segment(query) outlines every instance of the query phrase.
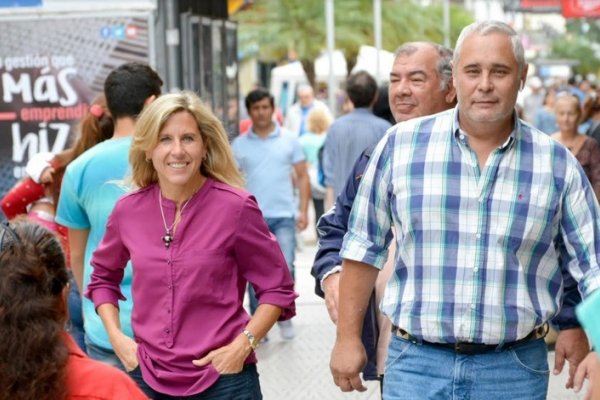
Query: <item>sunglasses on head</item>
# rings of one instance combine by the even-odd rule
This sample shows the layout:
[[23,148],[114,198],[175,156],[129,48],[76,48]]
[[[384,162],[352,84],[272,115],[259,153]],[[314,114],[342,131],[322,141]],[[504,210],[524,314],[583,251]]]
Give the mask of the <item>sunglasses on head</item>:
[[10,244],[20,243],[20,239],[16,232],[11,228],[8,221],[5,221],[0,224],[0,252],[4,251]]

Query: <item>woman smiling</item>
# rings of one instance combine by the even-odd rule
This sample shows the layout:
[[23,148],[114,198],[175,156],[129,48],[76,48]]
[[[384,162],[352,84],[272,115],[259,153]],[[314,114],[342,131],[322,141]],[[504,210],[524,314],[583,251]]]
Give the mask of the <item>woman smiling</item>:
[[[93,300],[106,328],[115,351],[132,376],[150,397],[157,399],[184,398],[196,399],[215,398],[230,398],[234,393],[244,399],[262,399],[253,350],[276,321],[290,319],[295,313],[293,283],[281,251],[268,229],[254,198],[241,189],[242,179],[235,164],[225,132],[221,124],[195,94],[184,92],[160,97],[143,111],[137,123],[130,155],[133,181],[140,189],[121,198],[110,217],[104,237],[92,260],[94,271],[86,295]],[[126,264],[131,258],[133,271],[132,293],[134,305],[132,319],[135,341],[120,332],[118,316],[119,284]],[[243,299],[247,281],[255,287],[261,305],[251,319],[243,309]]]

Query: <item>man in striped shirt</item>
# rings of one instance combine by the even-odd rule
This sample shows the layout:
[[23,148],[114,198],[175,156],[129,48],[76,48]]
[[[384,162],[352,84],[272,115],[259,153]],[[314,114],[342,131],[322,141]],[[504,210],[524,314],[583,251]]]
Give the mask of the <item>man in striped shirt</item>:
[[600,287],[600,250],[599,207],[585,174],[567,149],[519,120],[514,111],[517,94],[527,75],[522,44],[515,31],[504,23],[489,21],[466,26],[458,40],[453,59],[453,78],[458,100],[456,109],[401,123],[380,142],[373,154],[362,181],[351,213],[349,230],[340,254],[344,260],[341,278],[337,338],[330,362],[334,381],[344,391],[365,390],[358,374],[366,359],[360,337],[364,311],[378,272],[386,260],[392,225],[395,229],[397,249],[396,264],[381,306],[395,327],[386,362],[384,389],[385,400],[424,398],[546,399],[549,373],[542,326],[558,312],[565,279],[574,278],[584,297]]

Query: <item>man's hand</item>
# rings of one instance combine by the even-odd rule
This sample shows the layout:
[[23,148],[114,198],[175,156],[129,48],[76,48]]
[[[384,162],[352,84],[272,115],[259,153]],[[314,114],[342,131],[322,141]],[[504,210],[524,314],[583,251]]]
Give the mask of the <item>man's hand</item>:
[[561,373],[566,359],[569,363],[569,377],[565,388],[573,388],[573,381],[575,373],[579,364],[586,356],[589,352],[589,344],[585,332],[580,328],[571,328],[573,329],[562,330],[558,334],[555,346],[555,363],[553,372],[555,376]]
[[199,359],[192,361],[194,365],[199,367],[212,364],[219,374],[234,374],[242,371],[245,359],[253,352],[245,335],[241,334],[236,339],[229,344],[211,351],[205,356]]
[[307,228],[308,220],[307,214],[303,212],[299,212],[299,213],[296,219],[296,225],[297,229],[301,231]]
[[344,392],[356,391],[363,392],[367,389],[364,385],[359,375],[366,364],[367,358],[365,349],[359,338],[347,339],[341,340],[338,338],[333,349],[330,362],[330,368],[333,378],[335,384]]
[[339,283],[340,273],[338,272],[330,275],[326,277],[322,284],[325,295],[325,302],[330,318],[334,324],[337,324],[338,316]]
[[115,353],[123,365],[126,371],[130,372],[134,370],[139,364],[138,360],[137,355],[138,344],[131,338],[121,332],[119,332],[111,336],[110,339],[112,345]]
[[596,352],[590,352],[579,365],[573,379],[573,384],[575,392],[579,392],[583,385],[585,378],[589,379],[589,387],[584,400],[597,400],[597,395],[600,391],[600,361]]

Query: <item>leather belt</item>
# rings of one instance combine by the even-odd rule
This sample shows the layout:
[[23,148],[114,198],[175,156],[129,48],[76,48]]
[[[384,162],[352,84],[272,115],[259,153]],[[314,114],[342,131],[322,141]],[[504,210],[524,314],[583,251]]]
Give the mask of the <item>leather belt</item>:
[[546,323],[531,332],[523,338],[518,340],[501,344],[491,344],[464,342],[450,343],[438,343],[421,340],[410,334],[403,329],[396,326],[392,326],[392,332],[396,334],[399,337],[415,344],[420,344],[447,349],[449,349],[459,354],[472,355],[484,353],[492,351],[502,351],[519,346],[531,341],[545,337],[548,332],[549,328],[548,324]]

